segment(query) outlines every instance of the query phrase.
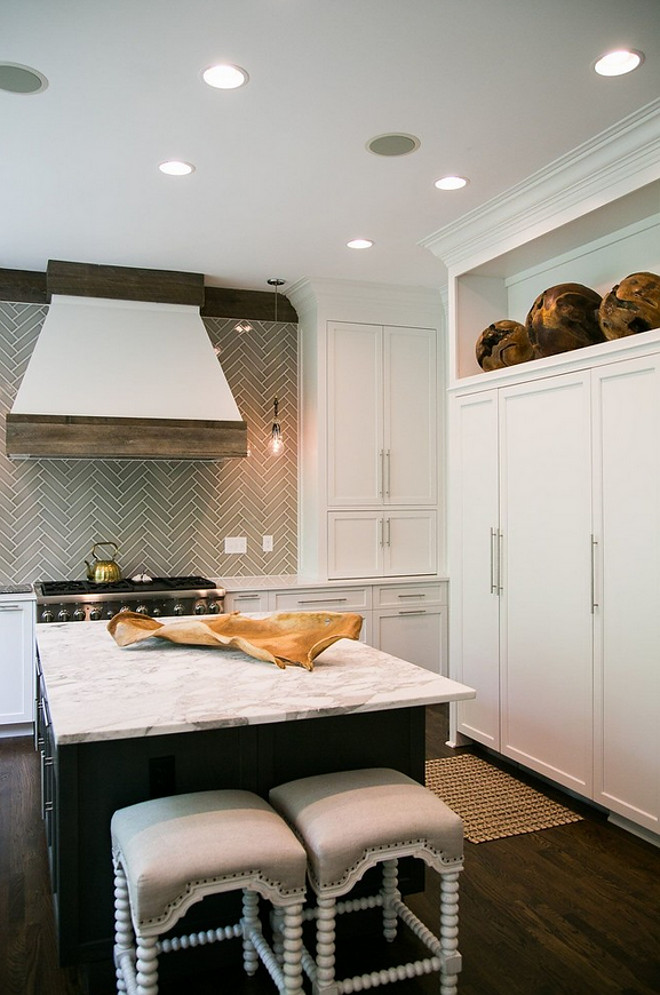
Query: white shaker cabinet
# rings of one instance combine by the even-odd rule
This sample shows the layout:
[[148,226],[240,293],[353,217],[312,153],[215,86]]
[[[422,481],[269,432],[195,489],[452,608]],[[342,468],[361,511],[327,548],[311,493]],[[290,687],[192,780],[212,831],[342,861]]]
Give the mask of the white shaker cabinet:
[[660,355],[608,365],[593,371],[594,459],[594,536],[596,541],[595,640],[595,800],[613,812],[658,834],[660,829],[660,444]]
[[590,442],[588,376],[572,374],[453,399],[451,498],[452,643],[455,668],[478,692],[475,702],[459,710],[458,731],[582,794],[591,791],[591,721],[592,681],[591,628]]
[[328,573],[331,578],[346,578],[435,574],[437,569],[436,512],[428,510],[409,511],[384,509],[378,511],[330,512],[328,516]]
[[394,656],[408,660],[435,673],[447,675],[447,624],[446,585],[442,583],[432,584],[410,584],[375,586],[374,591],[374,646]]
[[0,734],[15,735],[18,727],[27,727],[33,720],[34,698],[33,686],[34,654],[35,599],[33,593],[13,593],[6,587],[0,597]]
[[436,451],[436,386],[435,331],[428,329],[331,322],[328,329],[328,506],[333,507],[353,507],[380,505],[435,505],[437,492]]

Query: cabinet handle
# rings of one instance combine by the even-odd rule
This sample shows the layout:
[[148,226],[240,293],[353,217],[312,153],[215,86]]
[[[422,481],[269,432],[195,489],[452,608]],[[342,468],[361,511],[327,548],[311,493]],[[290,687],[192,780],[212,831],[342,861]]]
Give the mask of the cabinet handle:
[[236,595],[234,598],[235,601],[239,601],[258,600],[261,596],[257,594],[245,594],[243,595]]
[[391,519],[389,518],[385,521],[387,521],[387,539],[386,544],[387,546],[391,546]]
[[298,600],[298,604],[333,604],[344,603],[348,600],[346,597],[332,598],[327,598],[323,598],[315,599],[302,599]]
[[400,594],[396,596],[400,599],[410,599],[425,598],[427,594],[419,592],[420,593],[416,593]]
[[497,594],[498,590],[495,578],[495,568],[496,554],[495,547],[497,532],[493,527],[490,530],[490,594]]
[[427,613],[425,609],[412,609],[410,610],[402,610],[397,613],[399,615],[418,615]]
[[381,548],[384,546],[384,536],[383,519],[378,519],[379,537],[379,544]]
[[497,579],[498,595],[503,594],[503,589],[502,576],[503,572],[502,568],[503,560],[503,549],[504,535],[502,531],[498,529],[498,544],[497,567]]
[[17,612],[21,611],[21,607],[17,604],[0,604],[0,612]]
[[591,537],[590,548],[591,572],[591,614],[594,614],[599,605],[595,599],[596,597],[596,558],[598,542],[592,533]]
[[385,496],[390,497],[391,472],[391,454],[389,448],[386,452],[386,477]]
[[384,497],[384,450],[381,449],[379,452],[380,468],[380,476],[379,495],[381,498]]

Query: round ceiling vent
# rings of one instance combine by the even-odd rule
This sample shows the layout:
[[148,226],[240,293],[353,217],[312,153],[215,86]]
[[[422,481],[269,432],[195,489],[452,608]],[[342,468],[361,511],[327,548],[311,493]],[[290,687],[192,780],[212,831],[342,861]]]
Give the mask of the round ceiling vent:
[[377,136],[368,141],[366,146],[369,151],[375,154],[383,156],[399,156],[406,155],[418,149],[421,143],[419,139],[413,135],[402,133],[389,133]]
[[48,81],[46,77],[36,70],[24,65],[6,62],[0,62],[0,89],[19,94],[32,94],[40,92],[46,89],[48,85]]

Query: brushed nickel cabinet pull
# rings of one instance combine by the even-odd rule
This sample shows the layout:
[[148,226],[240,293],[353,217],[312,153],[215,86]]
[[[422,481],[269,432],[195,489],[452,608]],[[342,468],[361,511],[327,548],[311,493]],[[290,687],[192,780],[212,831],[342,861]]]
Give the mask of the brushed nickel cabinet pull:
[[385,494],[388,498],[390,496],[391,476],[391,453],[389,449],[386,452],[386,481]]
[[496,556],[495,545],[497,532],[493,527],[490,530],[490,594],[498,594],[497,585],[495,579],[495,564]]
[[379,537],[379,544],[381,548],[384,546],[384,536],[383,519],[378,519]]
[[399,594],[396,596],[400,599],[408,599],[425,598],[427,594],[420,592],[416,593]]
[[379,495],[381,498],[384,497],[384,450],[381,449],[379,452],[380,468],[380,474]]
[[346,597],[332,598],[327,598],[312,599],[299,599],[298,604],[335,604],[344,603],[348,600]]
[[497,581],[498,593],[500,596],[503,592],[503,586],[502,579],[503,571],[502,567],[503,561],[503,549],[504,535],[502,531],[498,529],[498,545],[497,568]]
[[596,599],[596,558],[598,542],[592,533],[590,540],[591,579],[591,614],[594,614],[596,609],[600,606]]
[[387,543],[386,541],[387,546],[391,546],[391,520],[389,517],[387,520]]
[[412,609],[410,610],[401,610],[396,614],[403,615],[418,615],[427,613],[425,609]]

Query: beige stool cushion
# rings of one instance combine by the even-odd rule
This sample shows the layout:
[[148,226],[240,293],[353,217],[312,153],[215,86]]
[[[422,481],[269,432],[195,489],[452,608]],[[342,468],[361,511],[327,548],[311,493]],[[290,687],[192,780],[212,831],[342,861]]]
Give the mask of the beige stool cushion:
[[120,859],[126,875],[134,922],[139,929],[172,919],[172,909],[181,905],[187,907],[191,893],[198,891],[200,895],[243,887],[241,880],[247,875],[254,878],[255,889],[277,904],[289,904],[304,895],[306,862],[305,851],[287,825],[264,800],[247,791],[218,790],[185,794],[146,801],[114,812],[111,825],[113,851]]
[[316,890],[340,893],[341,885],[353,883],[376,860],[365,861],[365,854],[383,850],[380,860],[388,858],[387,850],[418,842],[419,857],[431,856],[434,865],[460,863],[463,851],[463,821],[428,789],[398,771],[380,767],[321,775],[292,781],[272,789],[269,795],[271,803],[293,827],[307,848],[310,878]]

